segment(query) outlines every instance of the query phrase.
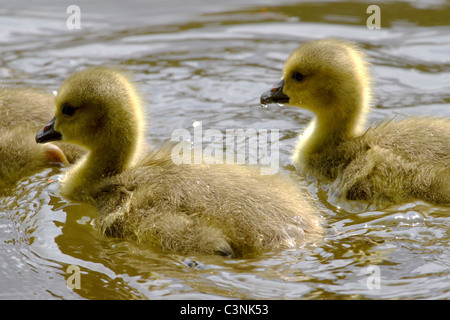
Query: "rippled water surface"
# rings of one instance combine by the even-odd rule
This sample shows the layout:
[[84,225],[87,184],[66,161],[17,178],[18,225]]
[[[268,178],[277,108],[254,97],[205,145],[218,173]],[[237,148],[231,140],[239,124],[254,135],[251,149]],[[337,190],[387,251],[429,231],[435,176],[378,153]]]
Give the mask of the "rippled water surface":
[[[69,30],[66,26],[68,1],[6,1],[0,0],[0,78],[4,86],[43,88],[49,92],[57,89],[61,81],[71,72],[96,64],[123,65],[134,73],[148,102],[146,111],[149,119],[147,141],[155,145],[168,140],[175,129],[184,128],[193,132],[193,124],[201,121],[203,129],[280,129],[280,159],[284,171],[293,171],[289,156],[297,136],[312,117],[307,111],[289,107],[260,108],[259,96],[279,79],[284,60],[303,41],[328,37],[339,37],[358,42],[370,57],[376,82],[374,108],[370,115],[371,122],[409,115],[450,116],[450,3],[446,1],[381,1],[381,30],[369,30],[366,26],[368,2],[244,0],[148,1],[143,0],[78,2],[81,12],[81,30]],[[449,207],[440,207],[417,201],[379,210],[367,209],[357,214],[329,202],[326,191],[307,180],[309,190],[318,203],[327,231],[325,242],[301,250],[267,254],[255,259],[238,259],[210,256],[186,256],[154,252],[143,245],[99,236],[93,226],[96,213],[91,207],[69,202],[58,196],[58,169],[49,169],[21,181],[11,194],[0,199],[0,299],[224,299],[449,299],[450,295]],[[66,284],[70,265],[80,266],[81,289],[70,289]]]

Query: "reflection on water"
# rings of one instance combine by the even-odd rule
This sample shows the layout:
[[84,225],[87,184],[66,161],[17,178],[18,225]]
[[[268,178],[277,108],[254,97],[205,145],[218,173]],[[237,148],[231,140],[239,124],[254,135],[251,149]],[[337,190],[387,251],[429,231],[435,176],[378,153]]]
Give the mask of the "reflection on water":
[[[448,21],[450,6],[446,1],[421,2],[387,1],[380,4],[382,21],[380,30],[368,30],[365,25],[367,3],[285,1],[283,6],[275,1],[214,1],[198,0],[187,6],[180,1],[170,0],[149,5],[147,1],[118,2],[113,6],[105,1],[81,4],[81,30],[69,30],[65,27],[68,3],[48,1],[26,7],[2,0],[0,8],[1,78],[4,85],[42,87],[51,93],[70,72],[95,64],[120,64],[133,71],[148,102],[149,128],[146,138],[151,145],[167,141],[174,130],[183,128],[193,132],[192,123],[201,121],[204,129],[280,129],[280,161],[285,170],[293,171],[289,156],[298,135],[312,116],[307,111],[293,108],[259,108],[259,97],[279,76],[285,59],[302,41],[327,37],[341,37],[358,42],[367,53],[374,66],[375,99],[370,121],[378,121],[395,116],[420,115],[450,116],[450,41]],[[309,190],[319,205],[327,227],[327,240],[320,245],[251,259],[235,259],[205,256],[184,256],[155,252],[139,244],[99,236],[94,229],[96,213],[90,206],[68,202],[58,196],[58,170],[47,170],[20,182],[14,191],[0,199],[0,298],[113,299],[204,299],[229,298],[252,299],[296,299],[423,298],[448,299],[450,286],[449,209],[417,201],[380,210],[369,208],[358,215],[328,202],[327,191],[308,181]],[[73,264],[80,267],[81,288],[72,290],[66,285],[70,275],[66,269]],[[375,271],[380,275],[379,289],[371,280]]]

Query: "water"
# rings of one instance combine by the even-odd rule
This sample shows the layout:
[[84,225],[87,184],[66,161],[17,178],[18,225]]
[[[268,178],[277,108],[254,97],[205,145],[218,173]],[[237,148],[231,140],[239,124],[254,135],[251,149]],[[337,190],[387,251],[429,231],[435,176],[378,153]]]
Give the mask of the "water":
[[[66,26],[68,1],[0,1],[0,75],[3,86],[40,87],[51,93],[69,73],[95,64],[122,65],[133,71],[148,102],[146,112],[149,118],[147,140],[151,145],[167,141],[175,129],[183,128],[193,132],[193,125],[201,121],[203,129],[280,129],[280,161],[284,170],[293,171],[289,156],[297,136],[312,117],[307,111],[289,107],[259,107],[259,96],[279,79],[284,60],[302,41],[330,37],[340,37],[358,42],[367,53],[374,66],[375,102],[369,120],[375,122],[395,116],[420,115],[450,116],[450,1],[385,1],[381,3],[381,30],[369,30],[366,26],[368,2],[362,1],[343,2],[259,1],[180,1],[115,1],[77,2],[81,10],[81,30],[69,30]],[[5,299],[390,299],[450,299],[449,208],[429,205],[420,201],[398,205],[382,210],[368,209],[360,213],[329,203],[326,191],[309,181],[309,190],[319,205],[326,224],[327,235],[324,243],[299,250],[267,254],[255,259],[236,259],[206,256],[186,256],[154,252],[143,245],[99,236],[92,226],[97,214],[91,207],[69,202],[57,196],[59,171],[49,169],[21,181],[12,194],[0,200],[0,298]],[[66,270],[72,265],[80,267],[80,289],[68,287],[71,273]]]

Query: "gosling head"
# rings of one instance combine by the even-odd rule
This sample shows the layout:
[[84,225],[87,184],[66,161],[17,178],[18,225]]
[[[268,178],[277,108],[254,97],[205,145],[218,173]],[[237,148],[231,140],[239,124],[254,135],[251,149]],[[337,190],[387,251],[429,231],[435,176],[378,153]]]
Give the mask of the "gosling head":
[[103,67],[93,67],[74,74],[63,83],[56,98],[56,109],[55,116],[36,136],[36,141],[40,143],[61,140],[82,146],[92,151],[97,149],[108,148],[112,143],[123,146],[134,145],[141,139],[143,128],[143,117],[140,99],[132,84],[123,74],[115,70]]
[[308,109],[315,113],[318,117],[322,117],[338,119],[349,118],[353,115],[368,111],[370,94],[369,89],[369,75],[363,54],[352,43],[330,39],[303,43],[298,49],[291,54],[284,66],[282,80],[271,89],[261,95],[261,104],[281,103]]

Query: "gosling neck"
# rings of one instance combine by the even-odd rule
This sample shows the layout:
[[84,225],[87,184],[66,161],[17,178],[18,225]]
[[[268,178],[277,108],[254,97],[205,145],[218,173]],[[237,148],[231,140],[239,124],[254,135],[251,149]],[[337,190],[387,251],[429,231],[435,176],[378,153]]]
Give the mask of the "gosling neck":
[[122,141],[113,144],[102,146],[92,149],[88,156],[85,171],[92,180],[96,180],[103,177],[107,177],[122,173],[122,172],[131,167],[133,157],[136,151],[135,143],[131,141],[125,141],[122,138]]
[[[294,162],[301,167],[306,163],[308,159],[315,155],[322,154],[333,151],[338,144],[344,141],[349,140],[362,134],[365,123],[366,114],[368,109],[366,105],[362,105],[361,102],[355,102],[353,106],[348,104],[343,108],[337,105],[326,108],[328,112],[316,112],[314,118],[309,124],[303,134],[301,134],[298,140],[293,157]],[[332,110],[336,110],[334,113]]]
[[104,143],[101,140],[96,142],[97,146],[90,149],[88,154],[66,173],[61,184],[61,194],[67,197],[77,200],[86,200],[85,197],[90,197],[90,190],[101,180],[121,173],[135,165],[138,159],[143,139],[140,130],[122,130],[123,132],[119,129],[116,134],[108,139],[103,139]]

